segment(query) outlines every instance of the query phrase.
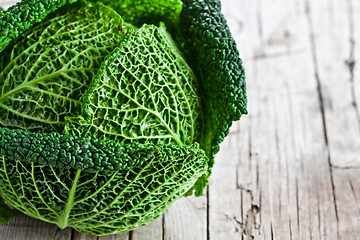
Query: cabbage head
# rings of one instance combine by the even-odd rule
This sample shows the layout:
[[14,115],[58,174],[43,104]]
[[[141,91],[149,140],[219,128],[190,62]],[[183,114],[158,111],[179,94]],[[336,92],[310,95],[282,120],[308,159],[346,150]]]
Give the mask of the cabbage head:
[[220,2],[212,0],[200,1],[190,0],[182,1],[122,0],[117,1],[35,0],[24,0],[0,13],[0,215],[0,224],[21,213],[48,222],[56,224],[61,228],[71,227],[84,234],[104,235],[129,231],[147,224],[159,216],[177,199],[194,194],[200,197],[208,181],[215,156],[232,123],[246,113],[246,101],[244,73],[236,46],[220,10]]

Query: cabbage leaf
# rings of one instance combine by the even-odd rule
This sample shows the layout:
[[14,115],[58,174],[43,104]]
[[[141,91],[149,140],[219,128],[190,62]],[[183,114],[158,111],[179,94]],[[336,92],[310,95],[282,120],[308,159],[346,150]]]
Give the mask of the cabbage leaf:
[[183,4],[181,0],[156,0],[158,1],[150,0],[116,0],[118,1],[110,0],[99,0],[101,2],[117,11],[126,21],[130,23],[140,27],[144,23],[150,24],[154,24],[158,25],[160,22],[164,22],[169,27],[173,28],[179,21],[179,17],[182,10],[182,6]]
[[0,56],[0,108],[0,125],[12,128],[18,128],[41,132],[49,132],[54,131],[61,132],[65,124],[64,116],[77,116],[81,111],[80,97],[90,83],[92,78],[97,72],[106,55],[110,53],[120,42],[126,27],[121,17],[112,9],[100,3],[86,3],[81,2],[61,9],[30,29],[5,49]]
[[137,31],[129,32],[116,50],[106,60],[93,80],[89,88],[82,99],[83,103],[83,117],[69,118],[65,130],[67,134],[75,136],[90,137],[101,139],[109,139],[126,144],[132,141],[142,143],[187,145],[193,143],[198,135],[199,119],[201,112],[200,99],[197,92],[197,81],[191,69],[187,64],[163,25],[159,27],[152,25],[145,25]]
[[[64,136],[60,137],[54,133],[34,133],[17,129],[0,128],[0,196],[17,209],[26,214],[44,221],[56,224],[61,228],[72,227],[82,233],[99,235],[112,234],[131,230],[147,224],[165,211],[172,202],[182,197],[207,170],[208,160],[204,152],[197,143],[187,146],[165,145],[120,144],[115,142]],[[85,163],[90,156],[94,160],[100,160],[95,164],[99,170],[77,163],[81,162]],[[122,158],[128,154],[130,160]]]

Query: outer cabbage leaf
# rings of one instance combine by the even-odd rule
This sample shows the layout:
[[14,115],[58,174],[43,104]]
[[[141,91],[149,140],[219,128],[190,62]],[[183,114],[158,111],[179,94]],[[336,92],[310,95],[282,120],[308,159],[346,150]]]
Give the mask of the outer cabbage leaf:
[[246,107],[247,101],[246,95],[245,74],[236,44],[227,25],[226,20],[220,10],[220,1],[216,0],[206,0],[202,1],[192,0],[184,0],[184,8],[181,14],[181,28],[186,41],[185,50],[193,68],[200,80],[203,98],[207,100],[202,102],[206,121],[203,129],[201,143],[204,148],[210,156],[214,156],[219,150],[219,145],[228,133],[233,121],[238,120],[242,115],[247,113]]
[[61,132],[64,126],[64,116],[77,116],[81,111],[80,98],[98,70],[106,55],[110,53],[121,40],[125,29],[122,18],[112,9],[100,3],[86,3],[81,2],[58,10],[40,23],[31,28],[4,50],[0,56],[0,66],[2,70],[0,74],[0,125],[12,128],[20,128],[43,132],[57,131]]
[[[182,147],[173,145],[123,145],[115,143],[81,139],[63,136],[65,143],[75,142],[73,146],[67,147],[61,147],[61,151],[57,151],[56,147],[58,139],[55,135],[46,133],[38,134],[27,131],[2,129],[3,134],[2,139],[7,139],[0,142],[0,194],[7,202],[27,215],[52,223],[57,224],[60,228],[71,227],[82,233],[100,235],[110,234],[127,231],[147,224],[163,213],[172,202],[179,198],[191,188],[198,178],[206,172],[208,161],[204,151],[196,144]],[[24,158],[24,154],[35,152],[39,149],[49,152],[53,149],[50,155],[59,157],[67,156],[70,161],[77,161],[83,148],[75,149],[80,143],[86,143],[94,154],[98,154],[96,158],[104,160],[97,163],[101,169],[107,163],[104,159],[109,159],[109,146],[115,149],[125,149],[136,157],[132,165],[122,166],[121,170],[103,171],[94,171],[94,168],[65,168],[62,161],[45,162],[47,158],[43,158],[42,165],[37,162],[42,158]]]
[[127,143],[134,141],[142,143],[188,145],[193,143],[198,135],[199,119],[201,112],[200,101],[196,89],[197,81],[192,71],[183,58],[163,25],[159,27],[152,25],[145,25],[138,30],[129,34],[116,50],[107,58],[82,99],[84,103],[83,110],[84,118],[69,118],[64,131],[70,135],[103,139],[111,139],[117,142]]
[[246,107],[247,101],[245,79],[245,74],[236,44],[227,25],[226,20],[221,12],[220,0],[184,0],[183,10],[180,17],[181,24],[179,26],[182,34],[176,34],[178,41],[183,43],[185,52],[190,62],[191,66],[199,80],[203,107],[204,121],[200,141],[201,146],[206,152],[210,159],[209,166],[209,173],[196,183],[197,189],[196,195],[201,195],[203,190],[208,182],[207,177],[210,175],[214,160],[215,155],[220,149],[219,145],[228,134],[233,121],[238,120],[242,115],[247,113]]
[[0,52],[13,40],[20,36],[23,32],[30,28],[33,24],[41,21],[50,13],[65,5],[66,4],[75,2],[78,0],[49,0],[45,1],[33,0],[23,0],[20,2],[16,3],[16,5],[12,6],[6,11],[1,11],[0,18]]
[[[104,141],[94,138],[83,138],[64,135],[55,132],[46,134],[40,133],[35,133],[18,129],[0,128],[0,153],[6,156],[10,160],[15,160],[19,158],[24,159],[24,161],[64,168],[76,168],[90,172],[99,171],[111,171],[128,169],[136,165],[140,165],[147,159],[151,158],[159,152],[178,151],[179,146],[175,145],[158,145],[155,147],[149,144],[141,144],[134,142],[127,144],[119,144],[112,141]],[[198,148],[197,142],[193,148]]]

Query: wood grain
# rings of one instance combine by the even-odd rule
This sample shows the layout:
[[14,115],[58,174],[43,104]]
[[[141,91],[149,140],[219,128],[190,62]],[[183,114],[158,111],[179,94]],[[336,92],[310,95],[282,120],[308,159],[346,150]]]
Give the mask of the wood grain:
[[[337,11],[333,12],[323,11],[326,5],[317,3],[312,1],[308,3],[308,13],[312,19],[312,29],[315,36],[313,42],[315,63],[321,94],[321,100],[323,105],[326,130],[326,136],[330,152],[331,163],[335,167],[360,167],[360,119],[358,102],[355,96],[355,84],[359,84],[359,79],[355,78],[354,71],[356,67],[356,58],[355,53],[356,39],[354,33],[356,26],[354,19],[355,11],[359,9],[359,1],[345,0],[347,1],[334,1],[333,6]],[[328,21],[321,21],[322,18],[328,19],[332,19],[333,23]],[[321,34],[317,33],[321,30]]]
[[[0,226],[0,239],[112,240],[193,240],[245,240],[249,239],[304,240],[357,240],[360,235],[360,118],[360,68],[357,62],[360,58],[360,0],[272,0],[222,0],[223,9],[246,69],[249,105],[249,114],[233,125],[229,135],[221,146],[208,187],[201,198],[189,197],[180,199],[167,210],[165,214],[149,225],[127,233],[102,237],[82,235],[70,229],[60,230],[55,226],[22,216]],[[8,7],[13,1],[0,1],[1,6]]]
[[334,169],[335,191],[336,189],[337,202],[342,204],[338,204],[339,222],[339,231],[340,239],[358,239],[360,235],[360,195],[360,181],[359,177],[360,171],[359,169]]
[[69,228],[61,230],[56,226],[52,224],[47,223],[25,216],[19,216],[14,219],[10,221],[5,225],[0,225],[0,240],[33,240],[35,239],[40,240],[70,240],[72,235],[72,230]]

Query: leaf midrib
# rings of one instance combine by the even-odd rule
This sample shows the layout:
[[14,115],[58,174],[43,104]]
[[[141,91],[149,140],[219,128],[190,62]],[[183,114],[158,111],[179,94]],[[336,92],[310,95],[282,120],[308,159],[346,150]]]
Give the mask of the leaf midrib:
[[[28,82],[24,82],[17,86],[11,90],[0,96],[0,103],[4,103],[8,96],[10,96],[15,93],[23,89],[28,88],[34,87],[34,85],[45,80],[57,77],[65,73],[81,71],[95,71],[99,69],[95,68],[76,68],[78,69],[73,69],[59,70],[55,72],[51,73],[39,78]],[[73,99],[71,100],[75,102],[80,102],[80,101]]]

